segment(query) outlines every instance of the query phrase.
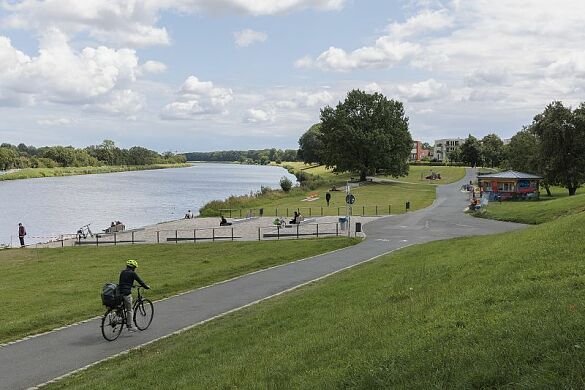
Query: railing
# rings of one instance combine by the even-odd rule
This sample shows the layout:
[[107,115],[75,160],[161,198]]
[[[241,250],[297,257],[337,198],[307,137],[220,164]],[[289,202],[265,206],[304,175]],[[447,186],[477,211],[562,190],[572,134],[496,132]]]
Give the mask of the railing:
[[[229,218],[244,218],[248,216],[272,216],[277,217],[284,216],[288,217],[292,216],[295,211],[301,213],[306,217],[321,216],[342,216],[346,214],[346,206],[331,207],[323,206],[305,206],[301,207],[264,207],[240,209],[217,209],[221,214]],[[352,205],[350,215],[355,216],[375,216],[392,214],[393,206],[391,203],[386,205]],[[405,204],[405,211],[407,209]],[[400,209],[395,209],[395,211]]]
[[148,243],[172,243],[176,244],[186,242],[198,243],[198,242],[272,240],[291,239],[297,239],[309,237],[346,236],[357,235],[354,222],[353,230],[350,223],[329,222],[325,223],[306,223],[290,224],[283,226],[263,226],[255,227],[243,225],[209,228],[184,229],[128,232],[120,232],[109,234],[96,234],[92,237],[81,238],[79,237],[74,240],[63,240],[59,243],[53,243],[53,246],[76,245],[93,245],[97,246]]

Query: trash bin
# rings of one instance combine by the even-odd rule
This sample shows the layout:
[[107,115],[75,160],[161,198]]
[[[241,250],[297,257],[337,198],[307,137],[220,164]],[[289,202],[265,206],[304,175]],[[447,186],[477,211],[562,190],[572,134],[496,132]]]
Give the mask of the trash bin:
[[355,227],[355,233],[361,233],[362,231],[362,223],[360,222],[356,222]]
[[339,222],[341,230],[344,231],[347,229],[347,218],[345,217],[341,217],[340,219],[339,217]]
[[260,217],[262,217],[264,213],[264,209],[262,207],[261,209],[260,207],[259,212]]

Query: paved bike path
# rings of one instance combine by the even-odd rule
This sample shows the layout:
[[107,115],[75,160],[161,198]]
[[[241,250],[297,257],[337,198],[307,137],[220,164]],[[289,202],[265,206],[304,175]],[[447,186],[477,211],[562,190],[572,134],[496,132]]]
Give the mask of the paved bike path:
[[425,209],[400,215],[385,217],[369,223],[363,226],[368,238],[361,243],[345,249],[261,271],[155,303],[155,318],[150,328],[144,332],[131,333],[124,331],[116,342],[107,342],[101,336],[99,320],[94,320],[0,347],[0,389],[17,389],[35,386],[127,350],[147,343],[227,312],[275,295],[343,269],[363,262],[390,251],[414,244],[462,236],[490,234],[518,229],[525,225],[474,218],[462,213],[468,202],[468,194],[459,192],[461,185],[474,178],[473,172],[469,169],[465,178],[457,183],[437,187],[437,198],[433,205]]

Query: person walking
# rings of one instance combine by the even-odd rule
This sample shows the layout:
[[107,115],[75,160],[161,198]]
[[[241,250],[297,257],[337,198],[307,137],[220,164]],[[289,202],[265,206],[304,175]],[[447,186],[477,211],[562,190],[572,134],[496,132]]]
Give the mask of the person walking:
[[138,275],[135,270],[138,266],[138,262],[132,258],[126,261],[126,268],[120,272],[118,289],[123,300],[126,312],[127,324],[128,331],[133,332],[137,331],[132,322],[133,317],[132,300],[131,289],[135,280],[145,289],[151,289]]
[[331,195],[328,191],[325,196],[326,202],[327,203],[327,207],[329,207],[331,196]]
[[21,246],[21,248],[25,247],[24,237],[25,237],[27,233],[25,227],[21,224],[23,223],[19,223],[18,226],[19,226],[18,231],[19,238]]

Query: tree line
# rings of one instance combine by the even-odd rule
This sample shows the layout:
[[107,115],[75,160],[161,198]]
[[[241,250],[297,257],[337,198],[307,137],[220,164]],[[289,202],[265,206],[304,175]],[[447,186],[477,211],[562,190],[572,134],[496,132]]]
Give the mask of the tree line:
[[142,147],[136,146],[126,149],[117,147],[112,140],[105,140],[100,144],[82,148],[76,148],[72,146],[48,146],[38,147],[22,144],[16,146],[6,143],[0,144],[0,170],[31,168],[75,167],[113,165],[146,165],[185,162],[185,156],[170,152],[160,153]]
[[241,163],[258,164],[265,165],[271,162],[281,163],[283,161],[297,161],[297,150],[291,149],[280,150],[282,149],[270,148],[272,149],[250,150],[245,151],[239,150],[233,150],[206,152],[192,152],[184,154],[188,161],[193,161],[232,162],[237,161]]

